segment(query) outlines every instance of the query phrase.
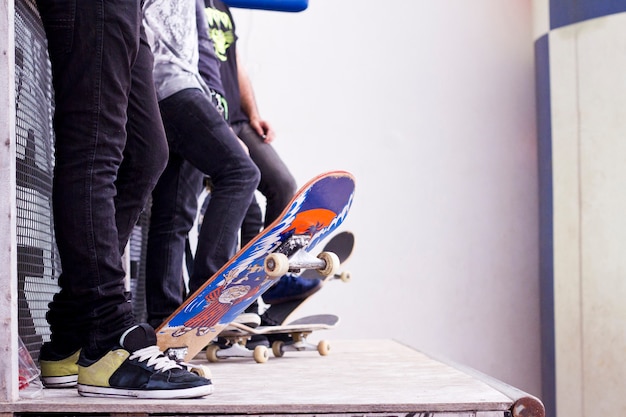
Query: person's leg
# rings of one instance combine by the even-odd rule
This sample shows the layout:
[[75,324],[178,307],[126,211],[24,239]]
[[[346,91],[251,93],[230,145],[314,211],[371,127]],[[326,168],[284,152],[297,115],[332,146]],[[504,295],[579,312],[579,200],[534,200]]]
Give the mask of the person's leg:
[[150,191],[154,188],[168,158],[168,149],[164,131],[159,112],[154,84],[151,78],[144,75],[151,73],[153,68],[153,60],[149,45],[142,30],[138,57],[133,67],[128,111],[127,132],[128,137],[121,166],[116,180],[117,194],[115,198],[116,216],[120,253],[123,254],[131,233],[147,203],[150,195]]
[[[56,238],[62,269],[59,279],[60,290],[49,305],[48,319],[51,330],[51,342],[43,346],[39,356],[44,384],[63,386],[77,385],[79,394],[86,396],[123,396],[147,398],[180,398],[204,396],[213,392],[210,380],[197,376],[164,356],[156,345],[156,334],[149,325],[136,325],[125,287],[125,274],[120,253],[145,201],[165,165],[167,155],[163,130],[158,112],[138,117],[139,107],[148,112],[155,110],[151,55],[146,43],[140,41],[142,12],[140,1],[118,0],[40,0],[38,6],[47,35],[55,95],[55,168],[53,182],[53,210]],[[132,135],[127,136],[128,115],[142,119],[144,137],[131,127]],[[137,149],[143,148],[152,151],[138,159]],[[134,193],[130,191],[129,182],[136,174]],[[125,169],[119,169],[125,156]],[[145,140],[152,140],[151,145],[145,146]],[[127,199],[121,200],[120,189]]]
[[195,291],[233,256],[237,244],[239,229],[259,181],[259,171],[245,151],[236,136],[215,108],[206,94],[197,89],[186,89],[160,102],[163,121],[167,131],[171,152],[176,152],[205,174],[211,177],[213,185],[210,201],[206,209],[198,238],[193,270],[189,283],[190,291]]
[[252,201],[245,215],[244,220],[241,226],[241,247],[245,246],[249,242],[260,233],[263,228],[263,214],[256,198],[257,197],[253,197]]
[[[53,208],[56,238],[63,270],[59,279],[60,291],[51,303],[48,315],[52,333],[51,340],[60,349],[68,352],[82,346],[97,354],[103,352],[117,342],[121,332],[133,324],[132,309],[126,298],[124,280],[125,274],[120,255],[120,236],[118,232],[115,199],[117,194],[116,181],[127,141],[126,125],[133,75],[150,81],[151,75],[145,62],[146,54],[140,54],[141,7],[138,1],[87,1],[38,1],[38,4],[48,39],[55,94],[55,167],[53,189]],[[136,162],[143,165],[141,172],[144,177],[158,175],[164,166],[164,154],[157,146],[153,155]],[[129,220],[136,217],[146,195],[150,192],[147,183],[141,181],[127,205],[138,212],[126,215]],[[158,113],[147,117],[146,132],[157,133],[152,139],[157,143],[165,138],[162,129],[155,125],[159,120]],[[136,62],[142,74],[136,74],[131,70]]]
[[177,308],[182,304],[184,295],[183,271],[182,270],[187,236],[193,225],[197,209],[197,196],[200,192],[204,175],[177,154],[172,152],[167,166],[153,191],[146,259],[146,298],[147,320],[150,325],[156,328]]
[[287,204],[295,194],[297,187],[295,179],[272,145],[264,142],[260,136],[252,129],[248,123],[238,123],[233,125],[235,132],[247,146],[250,152],[250,156],[259,169],[261,176],[260,182],[258,188],[261,193],[266,197],[267,201],[264,226],[267,226],[277,218],[282,212]]
[[138,56],[132,68],[132,80],[129,98],[127,130],[128,137],[124,153],[124,158],[118,172],[118,177],[116,181],[117,193],[115,200],[117,228],[121,254],[127,245],[131,233],[147,203],[148,199],[168,161],[168,147],[164,129],[161,119],[153,79],[145,74],[151,74],[153,70],[153,60],[151,51],[142,29],[140,46]]
[[[243,247],[261,232],[263,228],[263,214],[257,200],[256,195],[252,200],[252,201],[247,211],[241,227],[241,246]],[[259,305],[257,301],[255,301],[244,311],[247,313],[259,314]],[[248,348],[253,347],[254,343],[248,343]],[[253,337],[250,342],[259,338]]]
[[[197,228],[196,233],[199,233],[204,215],[210,201],[211,195],[212,185],[209,177],[205,177],[203,183],[204,190],[200,194],[199,201],[201,198],[201,203],[199,207],[197,215],[198,217]],[[192,275],[193,271],[194,256],[195,246],[192,250],[191,242],[188,234],[185,245],[185,266],[188,277]],[[203,194],[205,198],[202,198]]]

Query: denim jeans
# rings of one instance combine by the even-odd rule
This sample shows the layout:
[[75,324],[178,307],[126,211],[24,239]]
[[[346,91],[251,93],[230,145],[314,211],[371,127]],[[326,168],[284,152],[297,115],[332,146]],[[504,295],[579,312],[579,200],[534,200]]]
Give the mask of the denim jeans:
[[152,75],[153,58],[141,26],[142,14],[140,0],[38,0],[37,4],[47,36],[55,96],[54,130],[55,134],[55,163],[53,183],[53,211],[56,239],[63,270],[59,278],[60,290],[50,304],[47,316],[51,329],[51,341],[58,351],[68,351],[80,347],[95,356],[109,349],[117,343],[122,332],[135,323],[125,287],[125,275],[121,255],[133,228],[167,160],[167,143],[157,104]]
[[252,201],[247,211],[241,227],[241,241],[240,246],[243,247],[259,234],[262,230],[264,226],[263,221],[263,213],[255,196]]
[[210,202],[206,208],[198,239],[192,274],[189,281],[190,292],[195,291],[233,256],[237,247],[239,230],[260,179],[259,170],[244,150],[236,136],[212,103],[209,96],[199,89],[185,89],[159,102],[170,150],[170,160],[153,193],[153,198],[146,265],[146,298],[148,321],[154,327],[170,315],[183,302],[182,271],[186,237],[192,226],[197,209],[197,198],[201,191],[203,176],[210,176],[213,186]]
[[[282,212],[297,190],[296,182],[289,170],[272,145],[264,142],[257,132],[252,128],[248,122],[234,123],[232,127],[236,134],[245,143],[249,150],[250,156],[261,172],[261,177],[258,189],[265,197],[267,201],[264,225],[266,226],[273,222]],[[250,214],[251,216],[258,215],[258,211],[254,207]]]

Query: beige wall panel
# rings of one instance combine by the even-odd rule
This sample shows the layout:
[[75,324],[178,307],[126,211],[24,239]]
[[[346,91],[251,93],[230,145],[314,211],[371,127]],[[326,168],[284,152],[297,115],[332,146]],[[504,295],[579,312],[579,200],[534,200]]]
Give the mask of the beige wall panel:
[[533,40],[536,40],[542,36],[548,33],[550,29],[549,15],[549,0],[532,0],[532,13],[533,35]]
[[555,303],[557,366],[557,407],[559,416],[620,414],[626,410],[626,397],[623,392],[626,375],[626,333],[623,328],[626,321],[626,259],[624,255],[626,244],[626,55],[626,13],[585,22],[552,32],[550,39],[553,99],[553,137],[555,217]]
[[576,34],[573,28],[564,28],[550,34],[550,53],[552,116],[554,240],[554,288],[556,371],[556,390],[558,415],[574,417],[582,417],[582,381],[580,288],[581,284],[580,267],[579,148],[576,46]]
[[582,261],[582,291],[584,370],[586,415],[605,415],[626,412],[626,398],[623,393],[626,379],[626,305],[624,301],[626,296],[626,162],[626,54],[626,13],[587,22],[579,27],[578,46],[581,155]]

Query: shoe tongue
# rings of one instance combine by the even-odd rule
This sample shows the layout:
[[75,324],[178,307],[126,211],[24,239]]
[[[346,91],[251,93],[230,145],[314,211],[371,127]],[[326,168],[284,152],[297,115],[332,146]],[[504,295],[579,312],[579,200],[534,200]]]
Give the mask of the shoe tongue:
[[143,322],[142,324],[136,325],[126,330],[120,339],[120,345],[130,352],[133,352],[146,347],[156,345],[156,335],[153,328]]

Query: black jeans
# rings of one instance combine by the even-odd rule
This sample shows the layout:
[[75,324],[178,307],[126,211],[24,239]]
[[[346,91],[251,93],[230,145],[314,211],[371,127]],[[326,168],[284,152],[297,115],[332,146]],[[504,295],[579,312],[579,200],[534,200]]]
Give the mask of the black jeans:
[[[261,174],[260,183],[258,189],[266,199],[266,206],[264,226],[267,226],[277,219],[296,192],[297,186],[295,179],[284,162],[280,157],[272,145],[264,142],[257,132],[252,128],[248,122],[240,122],[232,125],[233,129],[249,149],[250,156],[259,169]],[[257,215],[257,208],[251,207],[252,211],[249,216]]]
[[186,237],[192,226],[197,210],[197,199],[202,189],[202,181],[205,176],[209,176],[213,185],[210,200],[205,212],[199,235],[189,287],[191,292],[196,290],[234,255],[238,241],[239,230],[260,179],[259,170],[244,150],[237,137],[211,102],[211,98],[200,89],[185,89],[159,102],[170,150],[170,160],[153,193],[153,197],[146,264],[146,301],[149,324],[156,326],[182,304],[183,290],[182,271]]
[[141,26],[142,14],[140,0],[38,0],[37,3],[47,36],[55,96],[54,128],[56,137],[53,188],[53,210],[56,238],[63,271],[59,278],[60,290],[51,303],[47,317],[51,327],[53,345],[61,352],[82,347],[93,356],[102,353],[117,343],[120,333],[135,323],[125,287],[125,275],[121,255],[136,222],[167,161],[168,149],[157,103],[152,76],[153,58]]

